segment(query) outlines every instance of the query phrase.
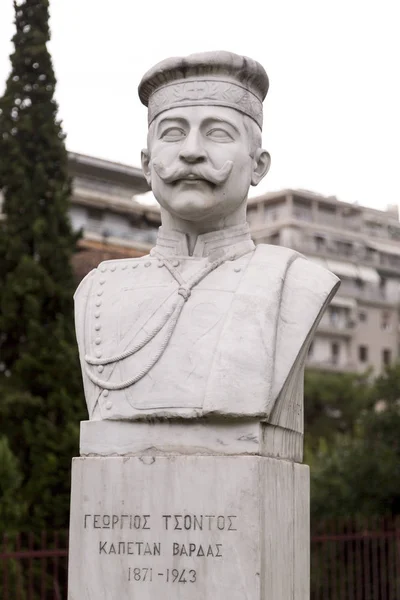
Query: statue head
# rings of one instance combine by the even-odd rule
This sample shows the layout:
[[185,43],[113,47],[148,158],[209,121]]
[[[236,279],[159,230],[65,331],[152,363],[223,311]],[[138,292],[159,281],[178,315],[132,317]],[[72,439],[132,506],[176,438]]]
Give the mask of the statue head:
[[145,74],[139,86],[139,95],[142,103],[148,106],[148,120],[149,124],[147,148],[142,151],[142,165],[145,176],[163,210],[181,219],[199,222],[224,218],[245,205],[250,185],[257,185],[268,171],[271,157],[261,146],[262,114],[262,103],[268,91],[268,77],[262,66],[254,60],[227,52],[210,52],[190,55],[185,58],[171,58],[159,63]]

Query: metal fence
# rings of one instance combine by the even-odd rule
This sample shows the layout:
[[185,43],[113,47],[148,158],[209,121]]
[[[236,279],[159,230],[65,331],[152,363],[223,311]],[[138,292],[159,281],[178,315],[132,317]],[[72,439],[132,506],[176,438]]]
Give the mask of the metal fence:
[[[400,600],[400,518],[378,518],[373,519],[345,519],[327,522],[313,523],[311,545],[311,600]],[[68,531],[37,534],[4,535],[0,542],[0,600],[67,600]]]
[[56,532],[43,532],[39,535],[18,533],[13,535],[4,534],[0,540],[0,600],[67,600],[68,531]]
[[311,600],[400,600],[400,518],[359,518],[357,519],[342,519],[334,521],[313,524],[311,551]]

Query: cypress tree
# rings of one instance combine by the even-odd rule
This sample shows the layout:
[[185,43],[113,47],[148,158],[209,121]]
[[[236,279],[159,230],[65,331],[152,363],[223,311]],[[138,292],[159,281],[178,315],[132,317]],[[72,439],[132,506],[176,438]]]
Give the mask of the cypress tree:
[[3,196],[2,219],[0,223],[0,435],[5,435],[22,471],[21,495],[26,509],[25,524],[31,528],[64,527],[68,522],[70,458],[77,451],[78,425],[85,412],[74,333],[72,300],[74,285],[71,258],[76,246],[77,237],[72,231],[68,216],[71,183],[68,176],[67,154],[61,124],[57,117],[57,104],[54,99],[56,80],[47,44],[50,38],[48,0],[24,0],[14,3],[16,32],[13,38],[14,50],[11,56],[11,70],[4,95],[0,100],[0,189]]

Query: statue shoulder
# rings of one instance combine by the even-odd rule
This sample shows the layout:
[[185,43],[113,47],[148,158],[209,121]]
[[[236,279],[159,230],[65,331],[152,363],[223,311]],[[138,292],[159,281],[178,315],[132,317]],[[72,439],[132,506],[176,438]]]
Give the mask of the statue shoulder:
[[288,271],[287,278],[287,286],[297,289],[304,294],[310,294],[319,302],[323,304],[330,300],[337,291],[340,285],[340,279],[333,273],[327,269],[302,255],[298,255],[291,265]]
[[282,261],[289,261],[296,257],[303,256],[298,252],[288,247],[269,244],[258,244],[255,249],[254,255],[257,256],[259,260],[268,260],[273,257],[278,258]]
[[265,244],[259,244],[256,247],[252,261],[261,268],[271,267],[285,272],[285,284],[288,286],[296,286],[307,287],[311,290],[319,289],[323,288],[330,291],[334,289],[336,291],[340,284],[340,279],[330,271],[302,254],[292,249],[280,246]]
[[149,258],[147,254],[146,256],[141,256],[137,258],[121,258],[102,261],[96,268],[91,270],[82,280],[75,291],[74,298],[76,298],[84,294],[91,286],[94,281],[99,278],[106,277],[107,273],[124,270],[130,267],[134,267]]
[[[284,388],[288,396],[284,402],[290,402],[291,395],[285,382],[290,382],[289,374],[298,372],[301,381],[305,361],[310,343],[322,316],[329,303],[335,294],[340,284],[339,278],[327,269],[296,252],[288,264],[281,292],[276,332],[275,355],[279,359],[275,360],[273,385],[271,389],[271,397],[274,402]],[[300,425],[279,420],[275,422],[284,427],[297,430]],[[295,375],[292,384],[296,387],[299,383]],[[281,404],[279,411],[283,410]]]
[[286,247],[267,244],[258,244],[255,248],[251,263],[258,269],[263,270],[268,269],[269,272],[271,270],[285,273],[289,267],[297,258],[302,256],[296,251]]
[[278,258],[282,261],[287,261],[294,257],[301,256],[298,252],[292,249],[287,247],[269,244],[258,244],[255,249],[254,253],[258,258],[260,260],[267,260],[273,257]]
[[75,291],[74,297],[75,303],[80,302],[90,294],[93,283],[104,278],[105,279],[108,274],[117,271],[123,271],[129,268],[134,268],[142,262],[147,260],[150,257],[147,255],[142,257],[134,258],[114,259],[103,261],[95,268],[90,271],[82,280]]
[[77,288],[74,294],[74,298],[75,302],[80,298],[85,295],[87,295],[92,285],[93,278],[95,275],[97,270],[98,269],[94,268],[82,279]]
[[108,272],[114,272],[117,270],[124,270],[128,268],[139,264],[149,259],[151,255],[146,255],[135,258],[131,258],[113,259],[102,261],[95,270],[97,273],[104,274]]

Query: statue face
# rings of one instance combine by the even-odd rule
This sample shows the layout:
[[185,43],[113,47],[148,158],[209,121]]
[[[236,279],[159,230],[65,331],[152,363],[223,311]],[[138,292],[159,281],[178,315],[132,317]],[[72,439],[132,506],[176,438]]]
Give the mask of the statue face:
[[269,154],[259,149],[255,153],[251,152],[251,137],[242,114],[233,109],[213,106],[190,106],[171,109],[160,114],[150,126],[148,141],[149,148],[142,153],[143,170],[157,200],[164,209],[177,217],[190,221],[200,221],[228,216],[245,201],[250,184],[256,185],[267,171],[269,166]]

